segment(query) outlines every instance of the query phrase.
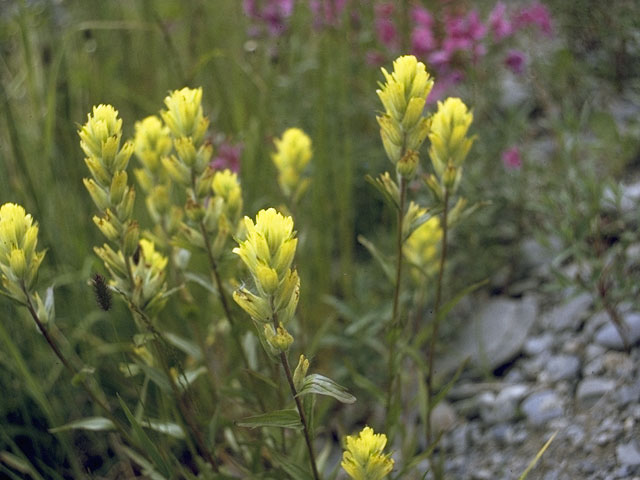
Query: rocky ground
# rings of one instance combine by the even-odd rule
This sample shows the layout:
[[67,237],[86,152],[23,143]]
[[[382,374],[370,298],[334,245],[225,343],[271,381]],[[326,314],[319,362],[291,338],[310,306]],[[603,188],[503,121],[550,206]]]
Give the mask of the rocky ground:
[[605,312],[596,311],[592,297],[587,293],[575,294],[570,290],[554,299],[540,293],[539,283],[548,275],[540,246],[524,244],[525,254],[538,258],[537,281],[524,282],[511,296],[502,295],[482,300],[478,309],[468,305],[470,321],[437,364],[437,371],[446,379],[465,357],[470,357],[474,368],[465,373],[434,413],[434,422],[447,430],[440,443],[448,479],[517,479],[547,440],[557,431],[556,437],[528,478],[550,480],[595,479],[640,479],[640,313],[637,301],[619,306],[631,348],[627,350],[617,330]]

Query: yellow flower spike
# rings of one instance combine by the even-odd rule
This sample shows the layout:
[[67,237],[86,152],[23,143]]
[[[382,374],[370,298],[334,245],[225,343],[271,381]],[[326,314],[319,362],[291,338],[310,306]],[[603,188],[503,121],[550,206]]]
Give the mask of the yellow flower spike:
[[438,268],[438,263],[439,257],[438,253],[442,237],[442,231],[439,218],[434,216],[421,225],[410,235],[405,244],[404,252],[405,256],[410,263],[415,266],[428,275],[435,273]]
[[191,137],[193,143],[197,145],[201,143],[209,123],[207,118],[203,114],[203,109],[201,104],[202,98],[202,88],[193,89],[187,87],[171,92],[164,100],[167,110],[162,110],[161,115],[165,123],[175,137]]
[[107,150],[113,149],[115,140],[115,149],[116,151],[121,137],[122,119],[118,118],[118,112],[113,106],[101,104],[93,107],[92,113],[88,114],[88,120],[78,133],[81,139],[81,147],[87,156],[101,158],[103,155],[103,150],[106,146]]
[[140,161],[149,171],[155,175],[159,174],[161,167],[161,158],[169,154],[172,147],[172,143],[169,128],[161,123],[163,122],[156,116],[154,115],[145,118],[141,121],[135,123],[135,134],[134,138],[135,154]]
[[420,117],[427,97],[433,85],[433,81],[427,72],[424,64],[418,61],[414,55],[406,55],[396,59],[393,64],[394,70],[390,75],[383,67],[382,72],[387,82],[378,89],[377,93],[385,108],[385,112],[394,120],[402,125],[405,130],[413,128]]
[[[399,174],[406,179],[411,179],[415,174],[418,161],[417,152],[429,133],[430,122],[423,114],[427,97],[433,85],[433,81],[427,72],[424,64],[411,55],[398,57],[393,64],[394,69],[391,74],[382,68],[386,83],[380,85],[377,93],[386,111],[377,117],[381,137],[387,156],[396,167]],[[408,157],[407,153],[412,151],[417,153]],[[411,162],[400,164],[403,159]]]
[[289,128],[283,133],[282,138],[278,138],[274,140],[276,152],[272,154],[272,159],[279,172],[278,182],[285,195],[290,196],[295,193],[299,186],[302,174],[305,168],[308,164],[312,156],[311,139],[306,135],[304,131],[298,128]]
[[277,272],[273,269],[263,264],[259,264],[256,269],[255,277],[257,286],[263,290],[267,295],[271,295],[275,292],[279,285],[279,281]]
[[0,207],[0,267],[2,283],[11,296],[19,300],[23,300],[24,295],[22,291],[23,286],[29,290],[36,278],[38,269],[44,257],[45,251],[36,251],[37,245],[38,225],[33,223],[33,218],[19,204],[7,203]]
[[459,98],[448,98],[443,102],[438,102],[438,111],[432,116],[431,129],[429,136],[431,146],[429,152],[433,165],[438,177],[442,178],[448,163],[458,168],[462,165],[474,141],[474,137],[467,137],[467,133],[473,119],[473,115]]
[[369,427],[365,427],[357,436],[347,436],[345,441],[346,447],[341,464],[343,468],[350,477],[355,480],[383,480],[392,470],[394,465],[394,461],[389,454],[385,455],[383,453],[387,440],[386,435],[382,434],[375,434],[373,430]]

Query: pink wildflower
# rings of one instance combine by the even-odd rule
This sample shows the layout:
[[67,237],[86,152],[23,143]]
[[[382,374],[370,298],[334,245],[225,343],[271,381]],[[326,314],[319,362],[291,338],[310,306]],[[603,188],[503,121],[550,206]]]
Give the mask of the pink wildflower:
[[494,7],[490,13],[488,23],[494,39],[497,42],[509,36],[513,33],[513,25],[506,16],[506,7],[503,2],[499,1]]
[[502,152],[502,161],[505,167],[510,170],[520,169],[522,165],[522,161],[521,157],[520,152],[517,146],[513,146]]
[[505,60],[505,65],[515,74],[523,74],[526,60],[525,54],[521,51],[513,49],[509,51]]
[[375,23],[377,34],[379,41],[387,47],[392,49],[397,46],[398,40],[397,30],[392,18],[394,7],[392,3],[384,3],[375,6]]
[[214,170],[221,170],[228,169],[236,173],[239,173],[241,155],[244,147],[241,143],[233,144],[225,140],[221,140],[216,149],[216,155],[213,159],[210,164]]
[[428,29],[432,28],[433,22],[433,18],[430,13],[427,9],[421,6],[414,6],[411,12],[413,21],[415,25]]
[[418,26],[413,31],[411,37],[412,50],[417,54],[415,55],[421,56],[431,51],[436,47],[436,43],[432,32],[428,27]]
[[531,25],[537,26],[544,34],[548,36],[552,34],[551,14],[550,13],[546,6],[539,2],[535,2],[527,7],[521,8],[514,17],[514,25],[517,29]]

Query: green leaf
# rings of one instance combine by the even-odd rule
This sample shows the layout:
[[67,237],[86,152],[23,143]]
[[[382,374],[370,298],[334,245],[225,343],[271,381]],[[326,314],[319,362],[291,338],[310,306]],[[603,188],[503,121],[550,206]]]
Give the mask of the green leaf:
[[148,365],[141,361],[136,361],[136,363],[149,378],[152,382],[158,386],[163,393],[172,393],[172,389],[170,384],[168,380],[164,374],[157,369]]
[[125,445],[120,445],[120,449],[134,462],[142,468],[142,473],[153,480],[166,480],[167,477],[161,475],[153,466],[148,460],[130,448]]
[[458,367],[455,373],[451,379],[447,383],[433,398],[429,405],[429,413],[440,403],[455,384],[460,376],[462,372],[468,363],[471,357],[467,357]]
[[390,282],[395,283],[395,277],[394,270],[389,260],[388,260],[382,255],[374,244],[361,235],[357,235],[358,242],[364,246],[378,262],[382,268],[383,272]]
[[147,435],[141,427],[140,423],[136,419],[120,396],[118,395],[119,402],[129,422],[133,429],[135,437],[139,443],[141,448],[150,456],[155,466],[165,478],[171,475],[169,466],[156,446]]
[[203,357],[202,352],[199,346],[192,342],[171,332],[168,332],[163,334],[168,342],[186,354],[192,357],[197,361],[201,361]]
[[385,177],[385,174],[381,174],[377,179],[375,179],[369,175],[365,175],[365,180],[381,193],[386,204],[392,208],[395,211],[399,210],[399,191],[397,186],[393,180]]
[[236,423],[239,426],[251,428],[266,427],[272,427],[287,428],[299,430],[302,429],[302,425],[300,421],[299,415],[296,409],[283,409],[258,415],[247,417]]
[[76,420],[61,426],[49,429],[49,433],[56,433],[64,431],[78,429],[82,430],[99,431],[111,430],[115,429],[115,426],[111,420],[103,417],[87,417],[87,418]]
[[350,404],[356,402],[356,397],[350,394],[347,389],[325,376],[317,374],[312,374],[305,377],[302,388],[298,394],[300,396],[312,393],[315,394],[330,396],[343,403]]
[[[465,288],[459,292],[450,300],[443,305],[431,325],[441,322],[455,306],[459,303],[462,298],[486,284],[487,284],[489,279],[488,278],[475,283]],[[419,348],[430,336],[429,334],[431,329],[425,328],[417,335],[413,344],[413,348]]]
[[190,272],[185,272],[184,275],[185,279],[198,284],[210,292],[216,294],[218,293],[217,289],[212,285],[211,281],[207,278],[205,276]]
[[200,367],[193,369],[188,370],[181,374],[177,376],[176,382],[179,386],[184,391],[201,375],[206,372],[206,367],[200,365]]
[[312,480],[313,478],[311,472],[308,471],[308,469],[304,468],[298,464],[293,462],[292,460],[276,451],[272,450],[270,452],[271,457],[276,461],[277,465],[293,478],[297,480]]

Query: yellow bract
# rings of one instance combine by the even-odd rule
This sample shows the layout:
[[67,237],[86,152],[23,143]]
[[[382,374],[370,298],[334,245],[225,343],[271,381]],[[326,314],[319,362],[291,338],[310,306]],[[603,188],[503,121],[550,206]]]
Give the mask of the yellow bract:
[[225,170],[216,172],[213,177],[212,184],[212,190],[215,195],[223,199],[229,219],[234,222],[238,220],[242,207],[242,190],[236,174],[226,168]]
[[135,135],[134,139],[135,153],[142,164],[153,174],[157,175],[161,166],[161,158],[169,154],[172,147],[172,142],[168,126],[163,125],[161,120],[157,116],[153,115],[135,123]]
[[161,115],[164,121],[175,137],[191,137],[195,145],[200,143],[208,126],[209,122],[207,118],[203,116],[203,109],[201,104],[202,98],[202,88],[193,89],[185,87],[180,90],[176,90],[170,93],[164,100],[167,110],[161,111]]
[[442,229],[440,226],[440,221],[438,217],[432,217],[421,225],[410,235],[405,244],[404,253],[408,261],[427,275],[434,273],[438,267],[438,251],[442,236]]
[[311,140],[300,128],[291,128],[286,130],[281,139],[275,139],[276,152],[272,155],[272,159],[279,172],[278,181],[284,193],[288,196],[296,192],[299,186],[302,173],[312,157]]
[[355,480],[380,480],[387,476],[392,470],[394,465],[394,460],[389,455],[382,454],[387,442],[386,434],[375,434],[373,430],[369,427],[365,427],[357,436],[346,436],[346,449],[343,455],[341,465],[348,475]]

